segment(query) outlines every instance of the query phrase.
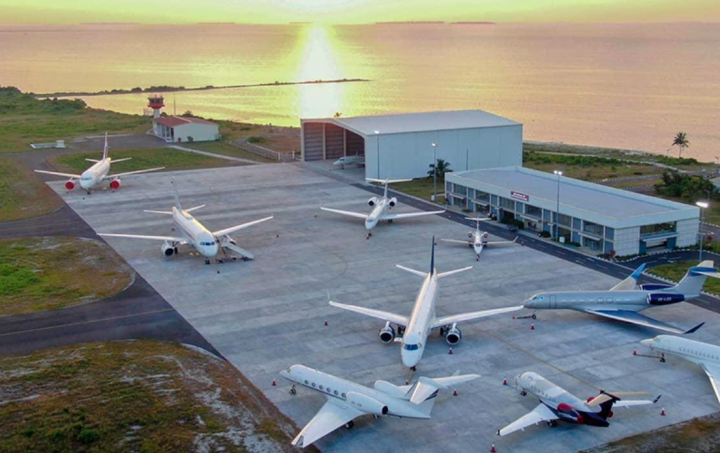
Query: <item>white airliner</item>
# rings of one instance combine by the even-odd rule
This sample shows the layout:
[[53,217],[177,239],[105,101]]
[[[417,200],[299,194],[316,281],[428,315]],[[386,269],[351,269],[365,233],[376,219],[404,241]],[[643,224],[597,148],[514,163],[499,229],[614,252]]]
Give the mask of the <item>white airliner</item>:
[[664,335],[659,335],[652,339],[641,340],[642,344],[649,347],[653,350],[661,353],[660,361],[665,362],[664,354],[670,354],[691,362],[697,365],[705,372],[709,379],[717,399],[720,401],[720,347],[706,343],[695,341],[680,337]]
[[719,278],[720,274],[715,268],[712,261],[704,261],[697,266],[690,268],[682,280],[677,285],[661,284],[648,284],[638,285],[638,281],[644,270],[644,263],[627,278],[608,291],[577,291],[545,292],[536,294],[524,303],[525,307],[531,309],[570,309],[672,333],[689,334],[699,329],[704,323],[699,324],[687,331],[640,314],[639,312],[648,308],[673,304],[699,297],[707,276]]
[[380,380],[376,381],[373,389],[300,365],[294,365],[280,373],[284,378],[294,383],[290,392],[295,395],[295,384],[324,394],[328,401],[303,429],[293,441],[292,445],[303,448],[308,446],[340,427],[352,428],[354,419],[363,415],[388,416],[403,418],[428,419],[440,389],[448,389],[460,384],[480,378],[477,374],[460,375],[456,374],[450,377],[436,378],[420,377],[413,385],[396,386],[388,382]]
[[480,255],[486,246],[491,246],[508,244],[512,244],[517,241],[517,237],[512,241],[489,241],[489,233],[479,229],[480,222],[491,220],[486,218],[466,218],[466,220],[476,221],[476,230],[468,232],[468,240],[441,239],[441,241],[466,245],[474,250],[476,257],[476,261],[479,261]]
[[66,189],[69,191],[74,189],[76,184],[75,181],[79,181],[80,187],[85,190],[90,194],[92,189],[104,181],[109,180],[109,186],[114,191],[121,187],[121,177],[163,170],[166,167],[161,167],[109,175],[111,164],[129,160],[132,158],[114,159],[110,158],[108,154],[108,137],[106,133],[102,160],[86,159],[94,164],[80,175],[65,173],[40,170],[34,170],[35,172],[45,174],[70,178],[65,184]]
[[[457,327],[457,323],[514,311],[521,310],[522,306],[494,309],[440,317],[436,317],[436,305],[439,288],[438,280],[473,268],[472,266],[442,273],[438,273],[434,262],[435,244],[433,236],[430,269],[428,273],[411,269],[398,265],[396,267],[423,278],[424,280],[416,299],[414,307],[409,317],[388,312],[329,301],[330,305],[386,321],[385,326],[380,330],[379,335],[382,342],[387,344],[396,341],[402,343],[401,358],[404,365],[414,370],[423,355],[427,339],[433,329],[440,329],[440,335],[445,337],[447,343],[452,346],[456,345],[462,339],[462,333]],[[395,338],[395,329],[392,324],[397,326],[399,338]]]
[[345,156],[340,158],[333,163],[334,166],[340,166],[342,170],[347,165],[352,165],[365,166],[365,155],[356,155],[354,156]]
[[239,247],[229,234],[258,224],[274,218],[272,216],[217,231],[210,231],[189,213],[202,208],[206,205],[197,206],[184,210],[181,206],[177,190],[173,179],[172,183],[175,190],[175,205],[171,211],[161,211],[145,210],[145,212],[172,216],[175,229],[181,233],[177,236],[156,236],[125,234],[97,233],[101,236],[165,241],[161,248],[164,255],[169,257],[178,252],[178,246],[186,244],[193,248],[205,257],[205,264],[210,264],[210,258],[216,258],[221,251],[224,257],[222,261],[228,258],[226,250],[230,250],[240,255],[244,261],[255,258],[252,253]]
[[388,184],[391,183],[411,181],[412,180],[380,180],[367,178],[366,181],[384,184],[384,194],[382,198],[372,197],[368,200],[368,204],[373,208],[370,214],[365,214],[322,207],[321,210],[365,220],[365,226],[368,232],[368,238],[372,236],[371,230],[381,221],[387,221],[391,224],[394,219],[401,219],[433,215],[444,213],[446,211],[420,212],[395,214],[388,212],[398,204],[396,197],[388,198]]
[[525,372],[515,377],[515,387],[524,397],[528,392],[539,398],[540,404],[531,412],[505,427],[497,431],[498,435],[503,436],[546,421],[550,426],[556,426],[558,420],[572,423],[603,427],[609,427],[607,419],[613,416],[612,407],[628,407],[641,405],[654,404],[659,400],[660,396],[652,400],[621,400],[621,396],[644,394],[636,392],[610,393],[601,391],[599,395],[583,401],[534,372]]

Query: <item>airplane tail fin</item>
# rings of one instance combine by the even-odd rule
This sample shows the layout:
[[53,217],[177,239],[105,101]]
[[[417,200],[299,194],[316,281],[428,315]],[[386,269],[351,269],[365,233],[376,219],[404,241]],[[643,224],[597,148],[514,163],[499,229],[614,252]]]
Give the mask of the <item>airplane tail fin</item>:
[[108,133],[106,132],[105,136],[103,154],[103,159],[107,159],[109,155],[108,138]]
[[172,186],[173,184],[175,203],[177,209],[182,210],[182,207],[180,202],[179,195],[176,183],[175,182],[175,178],[173,177],[171,181]]
[[683,278],[678,284],[671,288],[672,291],[683,294],[687,297],[690,296],[698,296],[700,293],[703,287],[707,277],[720,278],[720,274],[716,268],[715,270],[713,260],[702,261],[698,266],[691,267]]
[[384,186],[384,197],[387,198],[388,192],[388,185],[391,183],[395,183],[412,181],[412,179],[400,179],[396,180],[384,179],[380,179],[366,178],[367,183],[368,182],[372,182],[385,185]]
[[433,236],[432,239],[431,257],[430,270],[429,269],[430,274],[433,274],[435,270],[435,236]]

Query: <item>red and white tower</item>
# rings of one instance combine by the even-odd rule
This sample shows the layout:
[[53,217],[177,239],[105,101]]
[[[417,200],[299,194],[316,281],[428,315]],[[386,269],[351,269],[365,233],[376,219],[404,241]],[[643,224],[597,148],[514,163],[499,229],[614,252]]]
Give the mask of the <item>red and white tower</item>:
[[152,95],[148,97],[148,107],[153,110],[153,118],[160,118],[160,110],[165,106],[164,101],[164,97],[161,95]]

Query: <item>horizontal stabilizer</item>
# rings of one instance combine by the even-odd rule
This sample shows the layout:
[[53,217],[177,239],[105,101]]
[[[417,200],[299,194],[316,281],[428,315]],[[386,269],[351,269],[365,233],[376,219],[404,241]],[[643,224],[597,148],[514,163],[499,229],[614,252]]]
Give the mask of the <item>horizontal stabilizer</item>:
[[127,161],[131,160],[132,158],[128,157],[130,158],[113,159],[111,159],[111,163],[116,163],[120,162]]
[[174,214],[170,211],[166,211],[148,210],[144,210],[145,213],[159,214],[166,215],[172,215]]
[[410,401],[415,404],[420,404],[436,395],[436,392],[440,389],[448,389],[460,384],[480,378],[481,376],[476,374],[460,375],[456,374],[450,377],[438,378],[434,378],[420,377],[417,382],[413,387]]
[[100,160],[94,159],[85,158],[85,160],[89,162],[96,163],[100,162]]
[[405,271],[413,274],[423,278],[427,277],[428,274],[424,272],[416,270],[400,265],[396,265],[396,267]]
[[467,267],[450,271],[443,272],[438,274],[438,278],[442,278],[450,276],[459,273],[469,270],[473,269],[473,266],[469,266]]
[[194,211],[198,210],[206,206],[205,204],[201,204],[203,205],[196,206],[185,210],[185,212],[190,213]]

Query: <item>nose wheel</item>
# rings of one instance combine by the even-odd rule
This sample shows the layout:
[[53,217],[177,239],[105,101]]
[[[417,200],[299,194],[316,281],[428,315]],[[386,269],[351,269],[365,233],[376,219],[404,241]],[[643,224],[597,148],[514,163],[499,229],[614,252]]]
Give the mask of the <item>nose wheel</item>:
[[206,258],[205,261],[205,265],[210,265],[210,260]]
[[348,421],[350,422],[345,423],[344,427],[349,430],[353,428],[354,426],[354,422],[352,421]]

